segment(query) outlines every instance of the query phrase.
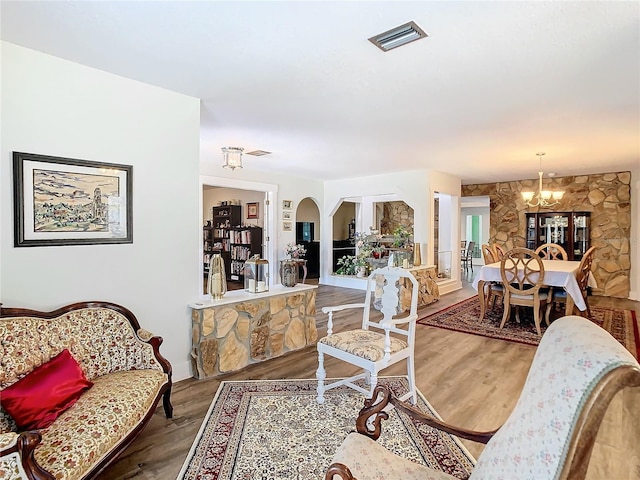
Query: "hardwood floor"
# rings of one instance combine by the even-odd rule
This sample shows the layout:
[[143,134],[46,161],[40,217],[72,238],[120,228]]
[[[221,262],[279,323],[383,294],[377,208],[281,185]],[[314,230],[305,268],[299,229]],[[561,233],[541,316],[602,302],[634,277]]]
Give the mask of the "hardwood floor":
[[[476,430],[489,430],[501,425],[508,416],[519,395],[536,347],[424,326],[417,326],[416,373],[418,387],[445,421]],[[174,419],[166,419],[160,406],[149,425],[118,461],[99,476],[100,480],[130,479],[175,479],[221,381],[227,380],[298,378],[314,378],[317,362],[316,347],[311,347],[249,367],[239,372],[213,379],[202,380],[188,379],[175,384],[173,390]],[[622,480],[640,479],[640,388],[624,390],[616,396],[606,415],[596,441],[587,476],[589,480]],[[319,336],[326,334],[326,318],[320,311],[320,307],[361,301],[364,294],[360,291],[320,285],[317,297],[317,317]],[[421,312],[434,312],[476,294],[469,283],[465,283],[462,290],[444,296],[437,302],[424,308]],[[602,297],[590,297],[591,304],[633,309],[640,316],[640,302]],[[350,376],[356,369],[328,357],[325,361],[328,376]],[[356,314],[335,316],[336,325],[355,326],[361,321]],[[484,446],[464,440],[470,452],[477,458]],[[404,374],[402,364],[388,368],[385,374]]]

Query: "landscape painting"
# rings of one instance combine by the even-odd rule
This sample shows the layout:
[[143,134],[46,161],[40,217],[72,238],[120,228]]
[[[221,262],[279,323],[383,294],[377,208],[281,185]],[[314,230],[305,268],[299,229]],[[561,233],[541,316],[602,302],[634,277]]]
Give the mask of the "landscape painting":
[[129,166],[14,152],[14,183],[16,223],[14,246],[35,246],[116,243],[131,243],[131,203],[132,167]]
[[[80,174],[61,171],[33,169],[33,178],[34,196],[33,201],[34,231],[79,232],[92,231],[109,232],[109,220],[110,216],[108,210],[110,198],[119,198],[119,180],[117,176]],[[119,218],[117,211],[112,213],[111,218]]]

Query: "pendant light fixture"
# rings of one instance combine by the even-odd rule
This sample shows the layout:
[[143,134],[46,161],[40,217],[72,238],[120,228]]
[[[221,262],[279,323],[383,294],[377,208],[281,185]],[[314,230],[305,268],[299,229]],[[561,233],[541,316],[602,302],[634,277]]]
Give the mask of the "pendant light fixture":
[[224,162],[223,167],[225,168],[229,168],[233,170],[237,168],[242,168],[242,153],[245,148],[237,147],[222,147],[223,157]]
[[546,154],[543,152],[539,152],[535,154],[538,156],[540,164],[540,171],[538,172],[539,178],[539,188],[537,193],[530,191],[525,191],[521,192],[522,197],[528,206],[533,207],[550,207],[558,204],[564,193],[563,191],[557,191],[543,190],[542,156]]

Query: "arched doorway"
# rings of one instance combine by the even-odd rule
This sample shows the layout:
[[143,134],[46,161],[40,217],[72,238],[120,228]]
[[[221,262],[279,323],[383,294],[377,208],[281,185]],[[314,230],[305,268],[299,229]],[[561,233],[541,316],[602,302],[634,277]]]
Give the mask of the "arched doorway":
[[306,256],[307,264],[307,278],[320,278],[320,211],[315,201],[308,197],[301,200],[297,207],[295,215],[296,243],[304,245],[307,252]]

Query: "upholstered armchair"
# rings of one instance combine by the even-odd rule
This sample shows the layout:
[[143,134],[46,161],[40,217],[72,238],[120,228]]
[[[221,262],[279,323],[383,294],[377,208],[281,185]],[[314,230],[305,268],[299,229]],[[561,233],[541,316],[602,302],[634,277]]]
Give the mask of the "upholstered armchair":
[[388,417],[386,410],[392,406],[432,427],[466,439],[486,444],[469,478],[473,480],[580,480],[585,478],[597,431],[613,396],[622,388],[640,386],[640,366],[635,358],[605,330],[582,317],[570,316],[555,320],[542,338],[520,396],[507,421],[496,431],[476,432],[459,428],[424,414],[411,405],[395,398],[384,385],[377,386],[371,399],[367,399],[356,422],[357,431],[348,435],[337,451],[324,479],[356,479],[360,480],[387,479],[454,480],[452,476],[400,457],[390,452],[376,442],[382,432],[381,422]]

